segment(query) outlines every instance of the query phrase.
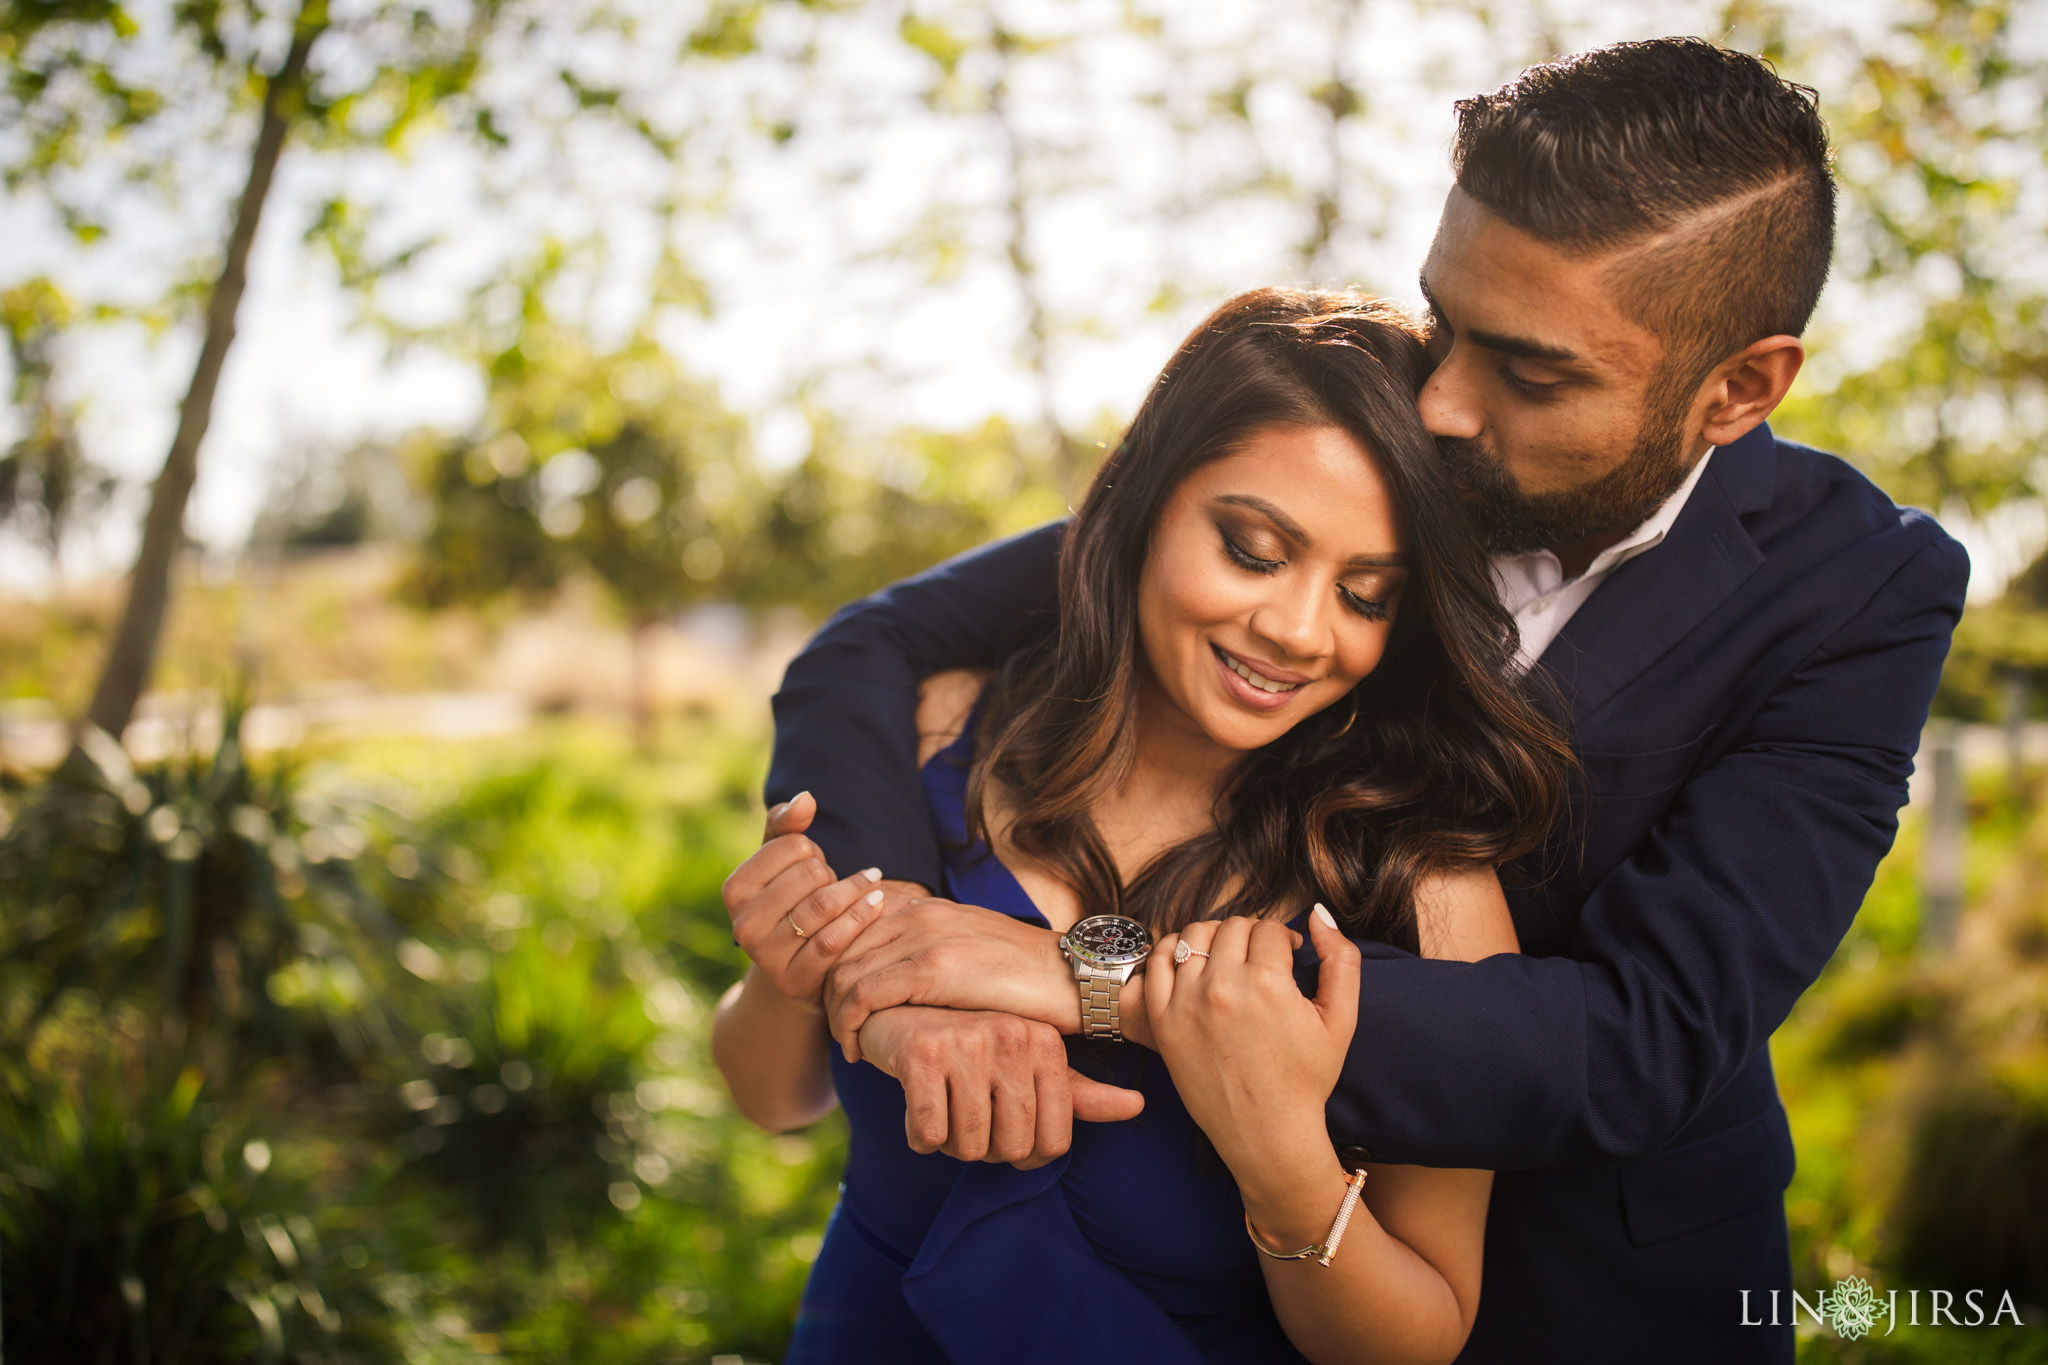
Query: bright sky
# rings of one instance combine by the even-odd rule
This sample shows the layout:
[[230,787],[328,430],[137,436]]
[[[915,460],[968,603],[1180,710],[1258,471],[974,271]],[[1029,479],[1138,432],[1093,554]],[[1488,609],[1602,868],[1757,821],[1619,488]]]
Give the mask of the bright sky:
[[[467,288],[544,235],[604,239],[605,266],[565,283],[557,305],[614,332],[640,313],[659,238],[649,206],[665,193],[719,202],[680,213],[676,240],[711,294],[710,315],[667,314],[657,334],[755,421],[764,460],[799,459],[808,439],[794,402],[801,393],[876,430],[902,423],[961,427],[998,412],[1029,421],[1037,399],[1021,360],[1019,292],[1002,262],[1003,158],[987,119],[931,111],[923,99],[933,68],[894,37],[894,17],[860,13],[765,37],[770,47],[820,40],[808,78],[773,60],[743,63],[676,82],[646,55],[675,48],[657,37],[633,49],[578,49],[583,72],[645,90],[677,121],[710,124],[677,170],[629,139],[592,134],[565,159],[570,185],[529,177],[500,202],[489,198],[492,170],[455,142],[430,140],[410,165],[351,164],[289,148],[260,238],[187,525],[207,545],[227,551],[245,539],[279,459],[430,426],[459,430],[478,419],[483,391],[471,367],[425,347],[390,355],[302,231],[334,185],[387,208],[372,244],[386,250],[431,234],[441,242],[384,292],[384,307],[418,322],[452,317]],[[1301,198],[1228,189],[1276,170],[1311,188],[1331,174],[1323,120],[1301,91],[1331,70],[1334,0],[1171,6],[1163,44],[1113,35],[1114,0],[1027,0],[1009,15],[1026,32],[1089,32],[1068,59],[1027,63],[1015,92],[1034,203],[1032,242],[1059,322],[1055,403],[1070,425],[1131,411],[1178,336],[1216,300],[1250,284],[1303,280]],[[1490,30],[1460,6],[1366,3],[1344,56],[1368,109],[1343,148],[1343,226],[1315,269],[1318,283],[1356,282],[1416,303],[1413,281],[1447,184],[1452,97],[1509,79],[1543,44],[1530,11],[1507,4]],[[95,329],[64,353],[65,389],[83,400],[90,451],[133,483],[126,505],[73,543],[68,576],[120,572],[132,553],[142,491],[160,466],[197,346],[196,325],[149,336],[137,327]],[[170,220],[137,209],[102,251],[79,253],[32,202],[0,201],[0,285],[49,271],[80,296],[145,293],[199,242],[218,239],[246,151],[238,145],[200,148],[189,162],[206,182]],[[1549,11],[1573,46],[1704,28],[1714,7],[1674,0],[1555,5]],[[0,591],[41,591],[50,581],[39,553],[0,538]],[[1206,118],[1208,95],[1239,70],[1255,77],[1246,122]],[[737,117],[705,117],[714,108],[795,122],[797,137],[771,154]],[[1166,284],[1182,297],[1155,307]]]

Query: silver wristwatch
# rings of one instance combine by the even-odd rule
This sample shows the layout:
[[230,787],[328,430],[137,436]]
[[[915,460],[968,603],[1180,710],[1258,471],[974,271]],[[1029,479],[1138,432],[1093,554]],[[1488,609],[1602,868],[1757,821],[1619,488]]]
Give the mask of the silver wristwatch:
[[1144,962],[1151,952],[1150,934],[1140,922],[1121,915],[1097,915],[1080,920],[1060,938],[1060,949],[1073,970],[1080,993],[1082,1036],[1121,1041],[1120,991],[1138,965]]

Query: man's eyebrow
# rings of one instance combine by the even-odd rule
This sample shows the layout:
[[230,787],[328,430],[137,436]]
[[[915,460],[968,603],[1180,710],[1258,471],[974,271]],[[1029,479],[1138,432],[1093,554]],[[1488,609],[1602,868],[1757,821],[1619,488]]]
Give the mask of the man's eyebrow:
[[1577,353],[1565,348],[1525,338],[1510,336],[1478,329],[1468,329],[1462,334],[1469,340],[1485,348],[1506,354],[1543,362],[1562,364],[1577,364],[1580,359]]
[[[1264,499],[1249,494],[1223,494],[1214,499],[1215,503],[1243,507],[1257,512],[1271,520],[1281,532],[1305,548],[1313,546],[1313,540],[1306,530],[1275,505]],[[1352,556],[1346,563],[1356,567],[1381,568],[1398,568],[1407,566],[1410,558],[1405,554],[1396,552],[1390,554]]]
[[[1510,336],[1481,329],[1467,329],[1461,334],[1467,339],[1488,349],[1537,361],[1560,364],[1576,364],[1581,360],[1578,354],[1566,348],[1526,338]],[[1436,319],[1448,327],[1448,323],[1427,285],[1426,277],[1418,276],[1418,283],[1423,299]]]

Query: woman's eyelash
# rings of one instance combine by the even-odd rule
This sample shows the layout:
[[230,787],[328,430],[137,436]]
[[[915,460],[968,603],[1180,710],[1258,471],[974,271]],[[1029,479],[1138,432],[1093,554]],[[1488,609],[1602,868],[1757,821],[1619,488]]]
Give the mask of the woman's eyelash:
[[1263,559],[1251,554],[1236,542],[1234,538],[1218,529],[1227,554],[1238,566],[1254,572],[1269,575],[1278,571],[1281,566],[1281,561]]
[[[1253,555],[1239,545],[1233,537],[1219,528],[1219,534],[1226,553],[1235,564],[1247,570],[1265,575],[1276,573],[1282,566],[1282,561],[1264,559]],[[1384,600],[1377,601],[1365,598],[1340,585],[1339,591],[1347,608],[1362,618],[1370,621],[1379,622],[1389,619],[1389,603]]]
[[1348,608],[1361,617],[1370,621],[1378,622],[1387,620],[1389,615],[1389,603],[1384,600],[1376,601],[1364,598],[1348,589],[1340,586],[1340,591]]

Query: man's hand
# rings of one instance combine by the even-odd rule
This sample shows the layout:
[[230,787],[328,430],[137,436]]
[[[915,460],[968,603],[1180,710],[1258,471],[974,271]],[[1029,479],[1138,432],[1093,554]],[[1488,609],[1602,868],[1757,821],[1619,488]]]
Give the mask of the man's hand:
[[817,814],[815,799],[806,792],[768,812],[763,845],[728,877],[721,890],[737,943],[781,995],[817,1010],[825,973],[864,929],[882,916],[886,907],[879,868],[837,879],[815,844],[803,834]]
[[[862,1030],[873,1013],[901,1005],[941,1006],[957,1010],[991,1011],[1049,1025],[1060,1034],[1080,1031],[1079,998],[1074,979],[1058,948],[1058,934],[994,911],[929,897],[910,901],[862,931],[827,971],[823,998],[833,1036],[841,1043],[850,1062],[860,1060]],[[1123,1011],[1128,1020],[1135,1012],[1128,1002]]]
[[1073,1120],[1108,1122],[1134,1118],[1143,1108],[1143,1095],[1096,1081],[1069,1069],[1061,1036],[1047,1024],[994,1012],[908,1006],[883,1010],[869,1017],[859,1032],[864,1057],[904,1085],[906,1139],[920,1153],[942,1152],[963,1161],[1006,1162],[1027,1170],[1046,1164],[1069,1150]]

